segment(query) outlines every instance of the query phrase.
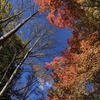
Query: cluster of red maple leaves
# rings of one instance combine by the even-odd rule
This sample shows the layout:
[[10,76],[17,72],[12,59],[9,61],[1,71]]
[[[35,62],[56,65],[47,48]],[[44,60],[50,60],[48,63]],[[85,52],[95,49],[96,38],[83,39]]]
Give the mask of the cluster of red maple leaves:
[[[53,86],[54,84],[55,88],[56,89],[51,89],[48,96],[49,100],[95,100],[99,100],[100,98],[100,1],[98,0],[35,0],[35,1],[40,7],[40,12],[48,11],[49,12],[47,17],[50,22],[60,28],[63,27],[67,28],[71,28],[73,32],[73,34],[68,40],[69,47],[65,47],[67,48],[62,52],[62,56],[54,58],[54,60],[50,63],[46,64],[45,68],[47,69],[51,68],[52,70],[51,75],[54,80]],[[92,89],[91,90],[88,88],[88,84],[91,84]]]

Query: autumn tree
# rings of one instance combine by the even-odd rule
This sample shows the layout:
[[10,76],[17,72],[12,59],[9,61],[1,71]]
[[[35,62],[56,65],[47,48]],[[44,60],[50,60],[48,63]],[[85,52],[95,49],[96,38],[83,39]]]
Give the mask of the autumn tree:
[[100,26],[100,1],[98,0],[47,0],[37,0],[35,1],[40,7],[40,12],[48,11],[48,15],[47,17],[51,24],[58,26],[60,28],[64,27],[67,28],[71,28],[72,30],[72,34],[73,34],[68,40],[69,47],[65,47],[67,48],[62,52],[62,56],[54,58],[54,59],[51,63],[47,63],[46,65],[46,69],[52,69],[51,76],[53,77],[54,81],[53,86],[54,84],[55,88],[50,90],[49,93],[48,98],[51,100],[99,100],[100,98],[100,94],[99,90],[100,86],[100,76],[99,78],[100,72],[100,62],[99,64],[100,58],[99,60],[100,53],[99,55],[100,49],[99,51],[100,45],[100,30],[99,32]]
[[53,24],[59,27],[60,28],[64,27],[71,28],[73,32],[72,31],[73,37],[71,37],[69,45],[70,45],[72,52],[80,52],[78,53],[82,52],[79,50],[80,42],[79,44],[80,40],[82,40],[85,36],[86,38],[86,35],[90,34],[96,31],[99,31],[100,25],[100,13],[99,8],[100,10],[100,4],[99,0],[93,1],[95,0],[58,0],[60,1],[56,0],[54,1],[50,0],[46,1],[47,0],[38,0],[34,1],[40,6],[40,12],[48,11],[48,14],[47,19]]
[[[51,23],[56,25],[60,27],[74,27],[75,29],[75,25],[76,25],[81,28],[82,28],[82,26],[91,28],[90,27],[91,24],[94,25],[98,24],[99,26],[99,23],[98,23],[100,15],[99,11],[100,5],[100,4],[99,0],[94,1],[92,0],[54,0],[56,1],[51,0],[45,1],[47,0],[38,0],[34,1],[40,6],[40,12],[49,11],[49,13],[47,17],[50,21]],[[92,27],[93,29],[93,26]]]
[[[51,75],[53,77],[54,81],[55,90],[54,88],[52,93],[52,90],[49,95],[50,99],[55,100],[56,97],[58,100],[61,98],[67,100],[81,100],[79,99],[84,100],[93,99],[94,97],[94,100],[100,98],[99,89],[100,88],[99,85],[100,84],[99,77],[100,66],[98,65],[100,64],[99,61],[100,61],[99,56],[100,56],[99,51],[100,47],[100,43],[98,35],[98,33],[94,33],[88,36],[88,37],[81,41],[81,45],[80,48],[81,48],[83,52],[81,54],[73,53],[69,50],[67,49],[62,53],[62,57],[57,57],[50,63],[46,65],[47,70],[49,68],[53,69],[52,70]],[[96,40],[95,42],[93,41]],[[90,88],[89,86],[90,84]]]

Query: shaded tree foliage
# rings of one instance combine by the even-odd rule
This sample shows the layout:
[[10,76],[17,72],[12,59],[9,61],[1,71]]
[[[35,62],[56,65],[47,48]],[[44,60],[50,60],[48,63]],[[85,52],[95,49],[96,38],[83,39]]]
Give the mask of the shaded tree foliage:
[[[20,36],[19,38],[19,36],[15,34],[3,43],[0,42],[0,89],[1,91],[3,87],[6,83],[15,69],[16,65],[20,62],[20,59],[15,59],[18,57],[23,57],[23,55],[25,51],[23,49],[23,53],[22,51],[19,56],[18,52],[20,51],[24,48],[25,44],[24,46],[24,41],[23,43]],[[1,0],[0,3],[0,21],[10,16],[11,16],[10,12],[12,8],[12,5],[10,1],[5,0]],[[14,28],[14,23],[18,21],[16,20],[17,21],[13,20],[12,22],[6,23],[0,23],[0,35],[1,37],[8,31],[13,28]],[[0,99],[7,99],[7,100],[11,98],[11,96],[10,92],[14,87],[13,79],[10,85],[9,85],[4,93]],[[18,79],[20,75],[20,74],[19,74],[14,77],[15,83],[17,78]],[[18,74],[19,72],[22,69],[19,69]]]

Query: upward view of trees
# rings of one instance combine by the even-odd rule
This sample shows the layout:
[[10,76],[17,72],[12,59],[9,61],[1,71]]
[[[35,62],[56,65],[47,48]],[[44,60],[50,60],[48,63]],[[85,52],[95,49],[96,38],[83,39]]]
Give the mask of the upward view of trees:
[[54,80],[54,84],[55,88],[54,89],[50,89],[48,96],[49,100],[99,100],[100,98],[100,50],[100,1],[98,0],[35,0],[35,1],[40,7],[39,11],[41,12],[48,11],[48,15],[47,17],[51,24],[58,26],[60,28],[64,27],[66,28],[70,28],[72,29],[72,33],[73,35],[68,39],[68,43],[69,47],[65,47],[67,48],[61,53],[63,55],[60,57],[56,57],[51,63],[47,63],[46,68],[47,69],[52,69],[51,75]]
[[[98,0],[13,0],[0,0],[0,100],[99,100],[100,98],[100,1]],[[67,41],[68,46],[62,51],[60,57],[55,57],[51,62],[51,56],[52,58],[56,55],[55,47],[60,46],[56,44],[59,42],[55,36],[56,33],[53,27],[54,25],[59,28],[70,28],[72,31],[72,35]],[[52,88],[48,89],[48,91],[44,89],[47,82],[49,84],[52,80]],[[47,15],[47,19],[49,20],[50,24],[43,18]],[[46,62],[50,62],[45,65],[43,64]]]
[[[37,14],[37,18],[39,17],[37,8],[34,3],[32,0],[32,2],[27,0],[23,1],[24,0],[17,0],[13,1],[7,0],[0,0],[0,100],[23,100],[30,99],[30,98],[32,94],[37,95],[37,94],[41,95],[36,98],[40,99],[39,98],[44,96],[44,95],[39,87],[41,86],[40,79],[46,81],[44,82],[50,81],[50,78],[46,76],[47,74],[45,70],[46,69],[43,69],[41,64],[38,63],[44,61],[43,58],[46,59],[48,58],[49,59],[54,52],[53,53],[53,48],[55,48],[54,43],[55,45],[56,41],[53,36],[54,35],[52,26],[47,23],[46,23],[40,19],[37,22],[36,16]],[[21,82],[22,78],[25,73],[26,77],[26,81],[22,82],[22,85]],[[29,15],[24,15],[27,13]],[[16,6],[13,5],[17,4],[16,5]],[[20,85],[17,84],[21,83],[20,84]],[[26,37],[25,35],[26,33]]]

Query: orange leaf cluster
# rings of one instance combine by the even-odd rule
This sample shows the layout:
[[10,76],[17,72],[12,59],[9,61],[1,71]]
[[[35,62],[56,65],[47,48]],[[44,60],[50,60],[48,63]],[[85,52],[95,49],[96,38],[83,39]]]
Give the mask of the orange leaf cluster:
[[[74,100],[72,99],[68,99],[67,95],[70,95],[74,97],[75,98],[80,97],[80,95],[84,94],[86,96],[85,92],[89,90],[85,87],[89,80],[90,81],[92,82],[97,76],[96,76],[97,74],[100,70],[100,38],[98,32],[95,32],[89,35],[85,39],[80,41],[80,48],[82,52],[83,53],[77,54],[78,53],[73,53],[69,50],[71,49],[64,49],[66,50],[62,53],[62,57],[57,57],[50,63],[46,65],[47,70],[49,68],[53,69],[52,70],[51,75],[54,80],[54,85],[59,92],[56,94],[54,94],[54,96],[60,97],[61,98],[65,97],[65,99],[63,100]],[[95,91],[96,91],[97,86],[90,92]],[[52,100],[60,100],[60,99],[49,99]],[[96,83],[93,82],[93,84],[98,84],[98,82]],[[52,98],[53,98],[53,96],[52,94]],[[87,93],[89,93],[88,91]],[[64,95],[66,96],[63,96]]]

